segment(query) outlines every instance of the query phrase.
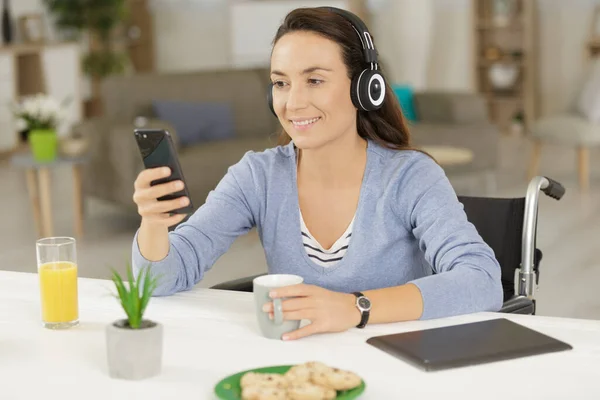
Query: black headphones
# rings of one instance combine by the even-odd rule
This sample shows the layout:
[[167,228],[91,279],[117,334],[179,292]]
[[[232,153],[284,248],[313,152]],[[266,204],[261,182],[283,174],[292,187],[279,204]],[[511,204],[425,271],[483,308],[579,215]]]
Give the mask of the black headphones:
[[[360,110],[367,111],[373,111],[379,109],[382,105],[385,98],[385,81],[382,75],[378,70],[377,51],[365,23],[356,15],[348,11],[333,7],[317,7],[340,15],[350,22],[353,28],[358,35],[362,45],[365,63],[371,67],[365,69],[352,79],[350,94],[354,106]],[[271,82],[268,87],[267,96],[268,105],[272,113],[276,115],[273,106],[273,85]]]

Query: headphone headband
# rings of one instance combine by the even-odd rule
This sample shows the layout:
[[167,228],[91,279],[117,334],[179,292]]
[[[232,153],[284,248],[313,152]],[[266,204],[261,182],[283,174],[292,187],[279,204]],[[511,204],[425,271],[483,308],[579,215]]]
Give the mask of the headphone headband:
[[343,17],[348,20],[359,37],[362,45],[364,58],[366,63],[371,64],[373,63],[377,65],[378,61],[377,56],[377,50],[376,50],[370,33],[365,23],[357,16],[349,11],[334,7],[318,7],[327,10]]

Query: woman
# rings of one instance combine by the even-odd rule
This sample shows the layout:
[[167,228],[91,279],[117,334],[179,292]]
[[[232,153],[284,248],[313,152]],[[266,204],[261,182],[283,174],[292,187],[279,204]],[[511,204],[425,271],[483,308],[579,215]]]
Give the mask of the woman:
[[[136,181],[134,198],[143,220],[133,244],[133,260],[137,269],[151,260],[153,273],[161,274],[164,279],[155,294],[166,295],[193,287],[237,237],[256,227],[265,251],[269,272],[301,275],[306,283],[279,289],[271,297],[296,297],[283,302],[284,320],[311,320],[310,324],[285,336],[286,341],[321,332],[333,332],[370,324],[442,317],[480,311],[497,311],[502,305],[501,271],[492,250],[482,240],[466,215],[442,169],[426,154],[411,149],[408,131],[390,86],[384,85],[385,100],[372,111],[364,111],[356,94],[351,98],[352,79],[360,75],[372,60],[374,51],[364,51],[360,38],[366,38],[345,15],[329,8],[302,8],[289,13],[276,34],[271,56],[272,108],[283,128],[281,145],[259,153],[249,152],[233,166],[200,208],[187,221],[168,234],[168,227],[181,222],[184,217],[168,213],[188,203],[187,198],[158,203],[157,197],[180,190],[182,182],[150,187],[150,181],[169,175],[161,168],[142,171]],[[376,101],[380,94],[376,83],[371,88]],[[267,304],[263,311],[272,312],[272,304]]]

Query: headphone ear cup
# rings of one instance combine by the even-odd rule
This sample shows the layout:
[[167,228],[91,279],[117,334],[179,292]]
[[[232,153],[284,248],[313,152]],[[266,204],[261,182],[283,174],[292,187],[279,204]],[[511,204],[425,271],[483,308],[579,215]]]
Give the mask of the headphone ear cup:
[[382,107],[386,96],[386,83],[385,79],[379,71],[369,71],[372,72],[366,85],[368,88],[369,98],[369,102],[373,110],[376,110]]
[[352,79],[350,91],[350,96],[353,104],[358,110],[365,111],[365,109],[361,104],[359,98],[359,84],[360,78],[365,71],[362,71],[361,73],[357,75]]
[[269,83],[267,93],[267,102],[270,110],[277,118],[277,116],[274,110],[273,103],[273,84],[271,83]]
[[385,80],[378,70],[363,70],[357,79],[356,88],[358,100],[359,103],[365,111],[373,111],[379,109],[382,105],[385,98]]
[[369,93],[369,82],[370,78],[375,71],[369,70],[364,70],[360,75],[357,84],[357,88],[358,98],[362,106],[365,111],[370,111],[374,110],[373,106],[371,103]]
[[378,70],[365,69],[359,74],[353,78],[351,85],[351,98],[354,105],[357,109],[364,111],[373,111],[381,108],[385,97],[385,80]]

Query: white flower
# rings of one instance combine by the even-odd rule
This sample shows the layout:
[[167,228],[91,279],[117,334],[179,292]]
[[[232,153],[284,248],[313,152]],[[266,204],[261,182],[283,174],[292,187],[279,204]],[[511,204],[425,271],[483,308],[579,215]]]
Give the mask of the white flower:
[[57,100],[45,94],[36,94],[38,95],[28,97],[23,100],[21,106],[16,108],[19,116],[32,120],[33,125],[37,126],[40,125],[56,129],[58,125],[64,117],[64,111]]
[[39,101],[39,118],[44,121],[54,120],[58,118],[59,110],[59,105],[54,99],[50,98],[40,98]]
[[29,97],[25,99],[24,98],[22,105],[22,111],[27,115],[32,117],[36,117],[38,114],[39,107],[35,97]]
[[28,128],[28,124],[26,120],[22,118],[18,118],[16,121],[16,128],[18,132],[23,131],[27,129]]

